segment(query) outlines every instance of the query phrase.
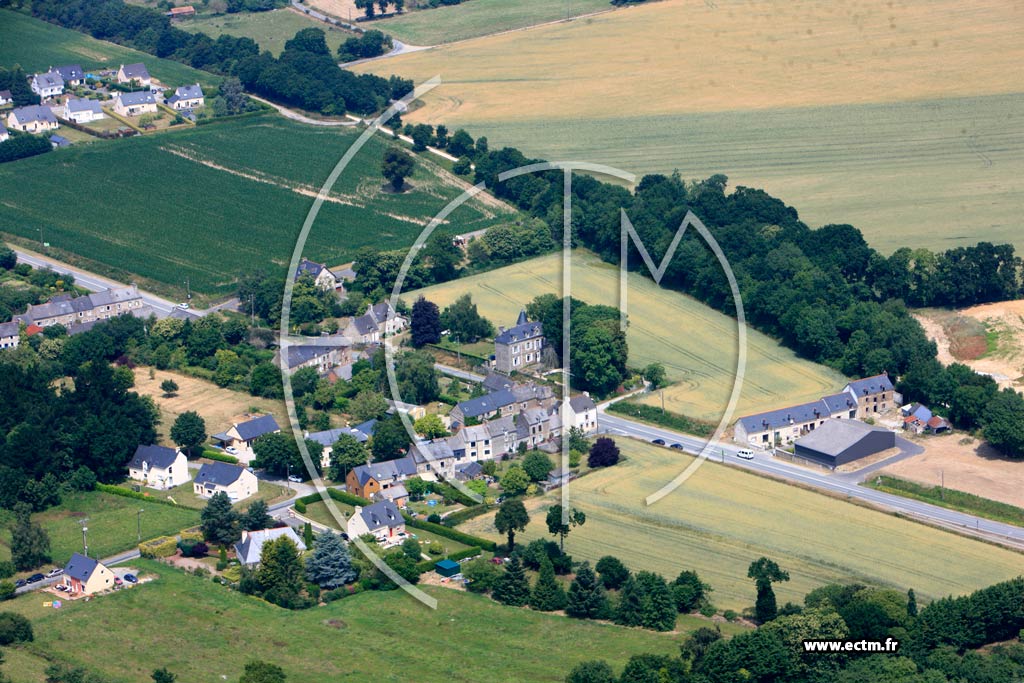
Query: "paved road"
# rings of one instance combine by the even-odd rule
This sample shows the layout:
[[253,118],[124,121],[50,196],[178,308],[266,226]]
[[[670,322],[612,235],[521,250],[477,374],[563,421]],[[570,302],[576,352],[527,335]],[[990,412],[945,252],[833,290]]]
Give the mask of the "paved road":
[[335,120],[325,119],[317,119],[306,116],[296,111],[258,96],[252,94],[248,94],[249,97],[274,108],[286,118],[310,125],[326,127],[349,127],[359,125],[360,120],[356,119]]
[[[819,472],[779,460],[765,453],[757,453],[754,460],[739,459],[736,454],[740,447],[733,444],[716,443],[710,459],[718,461],[724,459],[727,464],[844,496],[964,533],[1024,549],[1024,528],[990,520],[860,486],[855,479]],[[661,438],[668,444],[680,443],[691,453],[699,452],[705,443],[702,439],[663,428],[636,422],[619,416],[602,413],[599,419],[603,431],[650,441]]]
[[438,363],[434,364],[435,369],[443,374],[467,381],[479,383],[483,382],[486,378],[485,376],[462,370]]

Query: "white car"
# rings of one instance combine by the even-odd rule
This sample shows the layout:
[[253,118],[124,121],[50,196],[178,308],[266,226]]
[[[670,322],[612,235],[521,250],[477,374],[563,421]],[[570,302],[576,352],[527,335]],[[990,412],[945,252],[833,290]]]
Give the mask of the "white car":
[[51,570],[46,574],[46,578],[51,578],[59,576],[64,574],[64,569],[60,568],[55,568]]
[[297,475],[290,475],[287,477],[288,481],[295,483],[302,483],[303,480],[301,476]]
[[748,449],[744,449],[738,451],[736,455],[739,458],[747,460],[754,460],[754,452]]
[[238,449],[232,446],[229,446],[224,449],[226,453],[230,454],[231,455],[238,455]]
[[184,310],[189,310],[190,308],[190,304],[186,302],[183,302],[178,304],[178,308]]

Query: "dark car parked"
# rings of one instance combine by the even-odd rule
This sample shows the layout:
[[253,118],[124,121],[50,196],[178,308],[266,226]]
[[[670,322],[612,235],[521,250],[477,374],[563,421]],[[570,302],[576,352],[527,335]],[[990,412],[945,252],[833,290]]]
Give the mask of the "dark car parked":
[[41,573],[36,573],[31,576],[26,580],[28,584],[36,583],[45,579],[45,576]]

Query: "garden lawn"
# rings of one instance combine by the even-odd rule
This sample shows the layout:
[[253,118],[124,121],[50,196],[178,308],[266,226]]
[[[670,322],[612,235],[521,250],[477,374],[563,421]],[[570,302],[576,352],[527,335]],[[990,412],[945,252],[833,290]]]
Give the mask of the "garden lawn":
[[[577,560],[595,561],[608,553],[618,557],[633,570],[653,570],[673,579],[681,569],[693,569],[714,588],[711,599],[719,609],[742,609],[753,606],[756,590],[746,575],[750,563],[763,555],[775,560],[792,578],[775,586],[780,606],[787,601],[801,602],[805,593],[825,583],[854,581],[906,590],[913,587],[920,599],[930,600],[951,594],[963,594],[1021,574],[1022,554],[708,461],[679,488],[652,506],[645,506],[644,499],[680,473],[692,459],[674,450],[623,438],[616,441],[628,459],[619,465],[592,473],[569,484],[569,504],[586,512],[586,524],[569,533],[565,549]],[[559,500],[560,490],[547,495],[525,499],[532,519],[525,533],[517,536],[517,542],[549,537],[544,522],[545,509]],[[467,521],[457,528],[466,532],[501,540],[490,514]]]
[[[679,636],[581,621],[499,605],[488,598],[443,588],[425,587],[438,601],[438,610],[429,609],[401,591],[363,593],[322,607],[292,613],[156,562],[143,560],[133,563],[144,575],[155,574],[157,580],[87,602],[77,601],[57,610],[43,608],[39,599],[23,598],[4,606],[26,614],[33,622],[37,640],[24,648],[30,653],[64,660],[98,671],[108,683],[149,683],[152,669],[165,666],[184,681],[236,680],[247,661],[257,658],[280,665],[291,683],[319,683],[326,680],[398,682],[413,679],[422,683],[495,683],[508,681],[560,683],[576,663],[601,657],[620,670],[630,655],[646,652],[678,655]],[[372,642],[377,655],[367,656],[366,643]],[[126,637],[126,628],[146,638]]]
[[[95,491],[65,494],[61,505],[33,515],[33,520],[41,524],[48,533],[51,541],[52,558],[55,565],[63,566],[74,552],[82,552],[82,534],[80,520],[87,519],[89,551],[91,557],[105,558],[137,546],[137,510],[144,509],[141,516],[143,540],[163,535],[171,535],[199,523],[199,514],[197,510],[156,503],[149,504],[145,501]],[[0,532],[0,559],[10,558],[10,534],[9,525],[13,520],[13,515],[5,510],[1,518],[4,526]]]

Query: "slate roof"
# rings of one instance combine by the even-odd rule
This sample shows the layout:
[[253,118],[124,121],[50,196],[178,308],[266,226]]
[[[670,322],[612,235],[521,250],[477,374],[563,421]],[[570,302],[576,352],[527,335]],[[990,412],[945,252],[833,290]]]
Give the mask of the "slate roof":
[[58,87],[63,89],[64,85],[64,81],[60,74],[54,71],[35,74],[33,78],[40,88],[45,88]]
[[18,336],[20,333],[20,325],[18,321],[11,321],[9,322],[0,323],[0,337]]
[[526,339],[530,339],[543,336],[543,325],[539,322],[528,322],[525,311],[521,311],[516,325],[508,329],[501,331],[495,338],[495,342],[501,344],[509,344]]
[[831,415],[823,399],[811,402],[742,417],[738,420],[748,432],[758,432],[783,427],[791,424],[809,422],[824,417],[828,417]]
[[354,318],[352,322],[358,334],[362,335],[366,335],[378,330],[379,328],[375,320],[368,314],[367,314]]
[[287,364],[289,369],[292,369],[311,360],[328,355],[340,348],[350,346],[351,341],[344,337],[336,337],[337,341],[337,345],[315,345],[317,344],[289,346],[287,350]]
[[148,464],[148,468],[154,468],[165,469],[173,464],[178,456],[178,451],[174,449],[157,445],[139,445],[136,450],[132,459],[129,464],[129,467],[135,469],[141,469],[144,463]]
[[482,396],[470,399],[458,403],[456,407],[460,409],[464,417],[469,418],[474,418],[516,403],[516,398],[512,391],[508,389],[504,389]]
[[416,474],[416,464],[410,456],[394,460],[372,463],[358,466],[353,469],[360,486],[364,486],[371,478],[379,482],[400,480]]
[[37,305],[30,305],[25,313],[16,318],[27,323],[58,316],[90,311],[101,306],[123,303],[140,298],[137,288],[132,286],[96,292],[83,296],[73,298],[67,294],[60,294],[53,297],[46,303]]
[[517,384],[510,389],[517,402],[525,402],[531,400],[543,401],[554,397],[554,393],[552,389],[546,385],[539,385],[533,382],[527,382],[529,383]]
[[489,392],[493,392],[503,389],[510,389],[515,384],[510,378],[501,374],[492,371],[487,375],[482,384],[484,388]]
[[119,93],[118,98],[123,106],[134,106],[146,104],[156,104],[155,98],[152,92],[148,91],[137,91],[139,92]]
[[84,72],[81,66],[77,64],[72,64],[54,67],[50,70],[57,72],[65,82],[80,80],[84,80],[85,77]]
[[572,409],[575,413],[579,413],[596,409],[596,404],[590,396],[586,395],[580,395],[571,398],[569,402]]
[[98,560],[90,558],[75,552],[65,567],[64,572],[66,576],[80,581],[84,583],[88,580],[100,564]]
[[892,391],[894,387],[887,374],[884,373],[879,375],[852,381],[846,387],[854,391],[855,395],[859,396],[879,393],[883,391]]
[[45,121],[49,123],[58,123],[50,108],[39,105],[30,105],[12,110],[11,114],[13,114],[17,122],[23,125],[29,122],[36,121]]
[[823,397],[822,400],[828,409],[830,414],[834,414],[842,412],[844,413],[857,407],[856,399],[853,393],[849,391],[844,391],[839,393]]
[[350,435],[360,442],[365,442],[368,438],[366,434],[353,428],[333,428],[335,429],[326,430],[307,434],[306,438],[314,441],[325,447],[332,447],[342,435]]
[[103,114],[101,104],[97,101],[84,98],[70,98],[66,103],[67,109],[69,113],[76,113],[89,111],[95,114]]
[[917,418],[921,421],[927,423],[933,418],[933,414],[930,409],[923,405],[918,405],[911,413],[912,416]]
[[243,440],[248,441],[270,433],[281,431],[273,415],[267,414],[238,424],[234,427]]
[[395,503],[389,500],[384,500],[363,508],[359,513],[371,533],[382,528],[393,528],[399,526],[404,525],[404,520]]
[[62,136],[54,134],[49,137],[49,140],[54,147],[67,147],[71,145],[71,141]]
[[136,79],[142,81],[149,80],[150,76],[147,69],[143,63],[133,63],[135,64],[122,65],[121,70],[126,78],[131,79]]
[[208,488],[212,488],[216,486],[229,486],[239,479],[240,475],[246,470],[242,467],[222,462],[215,462],[202,465],[193,482]]
[[352,429],[361,433],[366,437],[371,437],[378,422],[376,418],[369,420],[352,427]]
[[409,456],[416,464],[436,462],[446,459],[454,459],[455,455],[450,445],[446,439],[439,439],[434,441],[417,443],[412,445]]
[[302,258],[296,269],[295,278],[296,280],[303,275],[307,274],[315,278],[327,267],[322,264],[310,261],[306,258]]
[[482,465],[476,461],[472,461],[460,464],[455,467],[456,472],[463,477],[471,479],[481,475],[483,471]]
[[888,432],[889,430],[867,424],[857,420],[828,420],[822,425],[796,441],[797,445],[806,448],[831,456],[838,456],[872,432]]
[[515,432],[515,421],[512,415],[508,415],[500,418],[491,420],[485,424],[492,439],[503,435],[507,432]]
[[340,279],[351,282],[356,278],[356,273],[354,269],[350,267],[346,267],[344,268],[339,268],[331,269],[332,274],[338,279]]
[[289,538],[302,552],[307,549],[304,543],[291,527],[284,527],[247,532],[242,540],[236,543],[234,547],[239,561],[247,565],[256,564],[260,562],[263,547],[265,543],[283,537]]
[[12,100],[12,95],[10,90],[0,90],[0,100],[8,101]]
[[196,84],[180,86],[176,88],[175,95],[178,99],[194,99],[203,98],[204,94],[200,85],[197,82]]

